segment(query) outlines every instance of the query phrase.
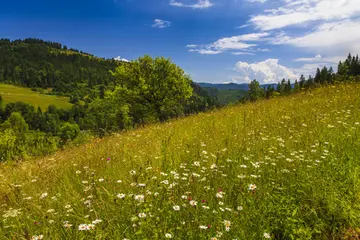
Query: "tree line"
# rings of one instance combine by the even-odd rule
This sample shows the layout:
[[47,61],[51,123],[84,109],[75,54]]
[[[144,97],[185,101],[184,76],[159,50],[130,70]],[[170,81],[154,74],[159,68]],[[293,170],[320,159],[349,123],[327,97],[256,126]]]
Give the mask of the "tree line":
[[342,82],[349,81],[360,80],[357,76],[360,76],[360,61],[358,56],[352,56],[350,53],[345,61],[340,61],[338,65],[338,71],[335,73],[332,67],[328,68],[325,65],[322,69],[318,68],[317,69],[314,77],[310,76],[306,79],[303,74],[302,76],[292,84],[290,80],[286,80],[284,79],[276,85],[271,84],[266,87],[261,87],[260,83],[256,79],[250,82],[249,86],[248,95],[242,99],[242,102],[251,101],[256,101],[260,99],[269,99],[273,97],[280,96],[284,96],[301,91],[305,91],[323,85],[333,84],[337,82]]

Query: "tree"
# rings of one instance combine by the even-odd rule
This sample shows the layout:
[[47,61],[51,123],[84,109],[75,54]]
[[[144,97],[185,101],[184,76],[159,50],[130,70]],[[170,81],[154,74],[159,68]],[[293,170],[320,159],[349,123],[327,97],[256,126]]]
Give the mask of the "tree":
[[129,63],[124,63],[115,69],[112,73],[115,78],[116,78],[118,86],[116,88],[115,93],[123,97],[131,104],[140,104],[146,107],[149,113],[154,112],[160,121],[166,120],[167,114],[180,105],[183,105],[192,95],[193,90],[190,85],[191,81],[190,77],[185,74],[183,70],[168,59],[161,57],[153,59],[149,56],[145,56]]
[[294,90],[295,93],[300,91],[300,85],[298,81],[296,80],[295,80],[293,92]]
[[72,124],[67,122],[63,124],[60,129],[60,135],[61,139],[65,142],[70,140],[74,140],[78,135],[80,133],[80,129],[78,125],[76,124]]
[[23,134],[27,132],[28,130],[28,125],[23,118],[20,113],[16,112],[13,112],[8,119],[1,125],[0,126],[3,129],[11,129],[16,133]]
[[0,96],[0,109],[4,108],[3,107],[3,99],[1,95]]
[[303,89],[304,88],[306,84],[306,80],[304,76],[305,75],[301,75],[300,79],[299,84],[300,89]]
[[252,80],[248,86],[249,90],[249,97],[250,101],[256,101],[264,97],[264,89],[262,88],[257,80]]

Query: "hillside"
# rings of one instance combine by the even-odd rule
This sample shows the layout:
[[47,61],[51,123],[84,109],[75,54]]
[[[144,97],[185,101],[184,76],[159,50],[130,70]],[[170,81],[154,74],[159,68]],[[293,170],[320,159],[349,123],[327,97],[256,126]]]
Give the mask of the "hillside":
[[89,144],[59,152],[53,156],[25,162],[0,164],[0,239],[28,239],[33,236],[44,235],[44,239],[243,239],[356,239],[360,222],[359,182],[360,130],[360,83],[345,84],[330,85],[286,97],[229,107],[209,113],[202,113],[181,119],[153,125],[102,139],[98,139]]
[[68,49],[68,47],[59,43],[40,40],[41,39],[26,38],[28,39],[11,41],[8,39],[0,39],[0,83],[6,83],[18,85],[31,88],[35,87],[40,88],[53,88],[53,94],[69,96],[76,96],[83,100],[88,97],[93,98],[99,95],[99,89],[102,84],[106,89],[110,89],[114,87],[114,79],[110,73],[110,70],[114,70],[121,62],[110,59],[99,58],[75,49]]
[[54,105],[59,108],[69,109],[73,106],[69,101],[69,97],[63,97],[51,95],[46,95],[32,90],[28,88],[24,88],[6,84],[0,84],[0,96],[2,96],[5,105],[9,103],[19,102],[18,101],[30,104],[37,108],[40,107],[44,112],[48,107],[50,105]]

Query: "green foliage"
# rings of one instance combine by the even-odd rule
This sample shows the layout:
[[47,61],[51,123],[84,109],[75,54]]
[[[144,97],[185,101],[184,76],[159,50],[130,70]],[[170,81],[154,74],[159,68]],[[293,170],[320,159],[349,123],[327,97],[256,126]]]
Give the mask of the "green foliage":
[[27,132],[28,130],[28,125],[23,118],[21,114],[22,113],[14,112],[13,112],[7,120],[1,125],[1,129],[5,130],[6,129],[11,129],[17,134],[23,134]]
[[131,64],[124,64],[116,68],[112,74],[116,78],[117,86],[114,94],[119,96],[119,98],[123,99],[130,104],[139,104],[146,107],[148,109],[147,114],[154,114],[161,121],[165,120],[173,114],[174,109],[181,109],[183,104],[191,97],[193,90],[190,85],[191,81],[189,76],[185,75],[184,71],[169,60],[162,57],[158,57],[154,59],[148,56],[145,56],[135,61],[131,62]]
[[43,155],[48,154],[54,152],[57,148],[57,139],[53,137],[48,136],[44,133],[35,131],[28,131],[28,125],[23,118],[20,113],[14,111],[10,116],[4,123],[0,125],[0,135],[2,136],[0,140],[0,161],[11,159],[18,159],[25,158],[31,156]]
[[79,134],[80,133],[80,129],[78,125],[76,124],[71,124],[67,122],[65,122],[60,128],[60,133],[59,135],[61,139],[65,142],[70,140],[74,140]]
[[262,88],[257,80],[252,80],[249,85],[249,89],[248,94],[250,101],[256,101],[264,97],[265,93],[264,94],[264,89]]
[[89,54],[73,49],[68,50],[62,47],[61,43],[48,42],[38,39],[28,39],[11,41],[6,39],[1,39],[0,52],[0,82],[33,88],[51,88],[54,94],[70,96],[77,94],[81,100],[89,95],[98,96],[98,91],[92,87],[103,84],[110,88],[114,87],[114,80],[109,71],[113,69],[121,63],[112,59],[110,60],[95,57]]
[[86,128],[90,130],[95,134],[99,136],[103,136],[109,133],[112,133],[120,130],[129,128],[131,126],[132,120],[129,116],[129,107],[126,103],[122,103],[115,100],[110,97],[104,99],[97,99],[90,103],[86,111],[86,116],[84,124]]

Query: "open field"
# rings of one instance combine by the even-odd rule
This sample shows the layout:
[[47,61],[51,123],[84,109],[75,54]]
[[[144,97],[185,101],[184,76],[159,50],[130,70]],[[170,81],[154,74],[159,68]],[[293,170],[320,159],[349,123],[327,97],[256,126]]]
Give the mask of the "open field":
[[11,85],[5,84],[0,84],[0,94],[3,98],[5,104],[19,101],[33,105],[37,108],[37,107],[41,107],[42,110],[46,110],[49,105],[53,104],[59,108],[69,109],[73,106],[69,101],[69,97],[61,97],[57,96],[40,94],[39,92],[32,91],[31,89],[19,87]]
[[314,90],[310,92],[243,105],[229,107],[209,113],[204,113],[161,124],[156,124],[103,139],[98,139],[89,144],[57,153],[53,156],[19,163],[8,161],[0,165],[0,239],[29,239],[33,236],[44,235],[44,239],[264,239],[356,239],[360,225],[360,84],[344,84]]

